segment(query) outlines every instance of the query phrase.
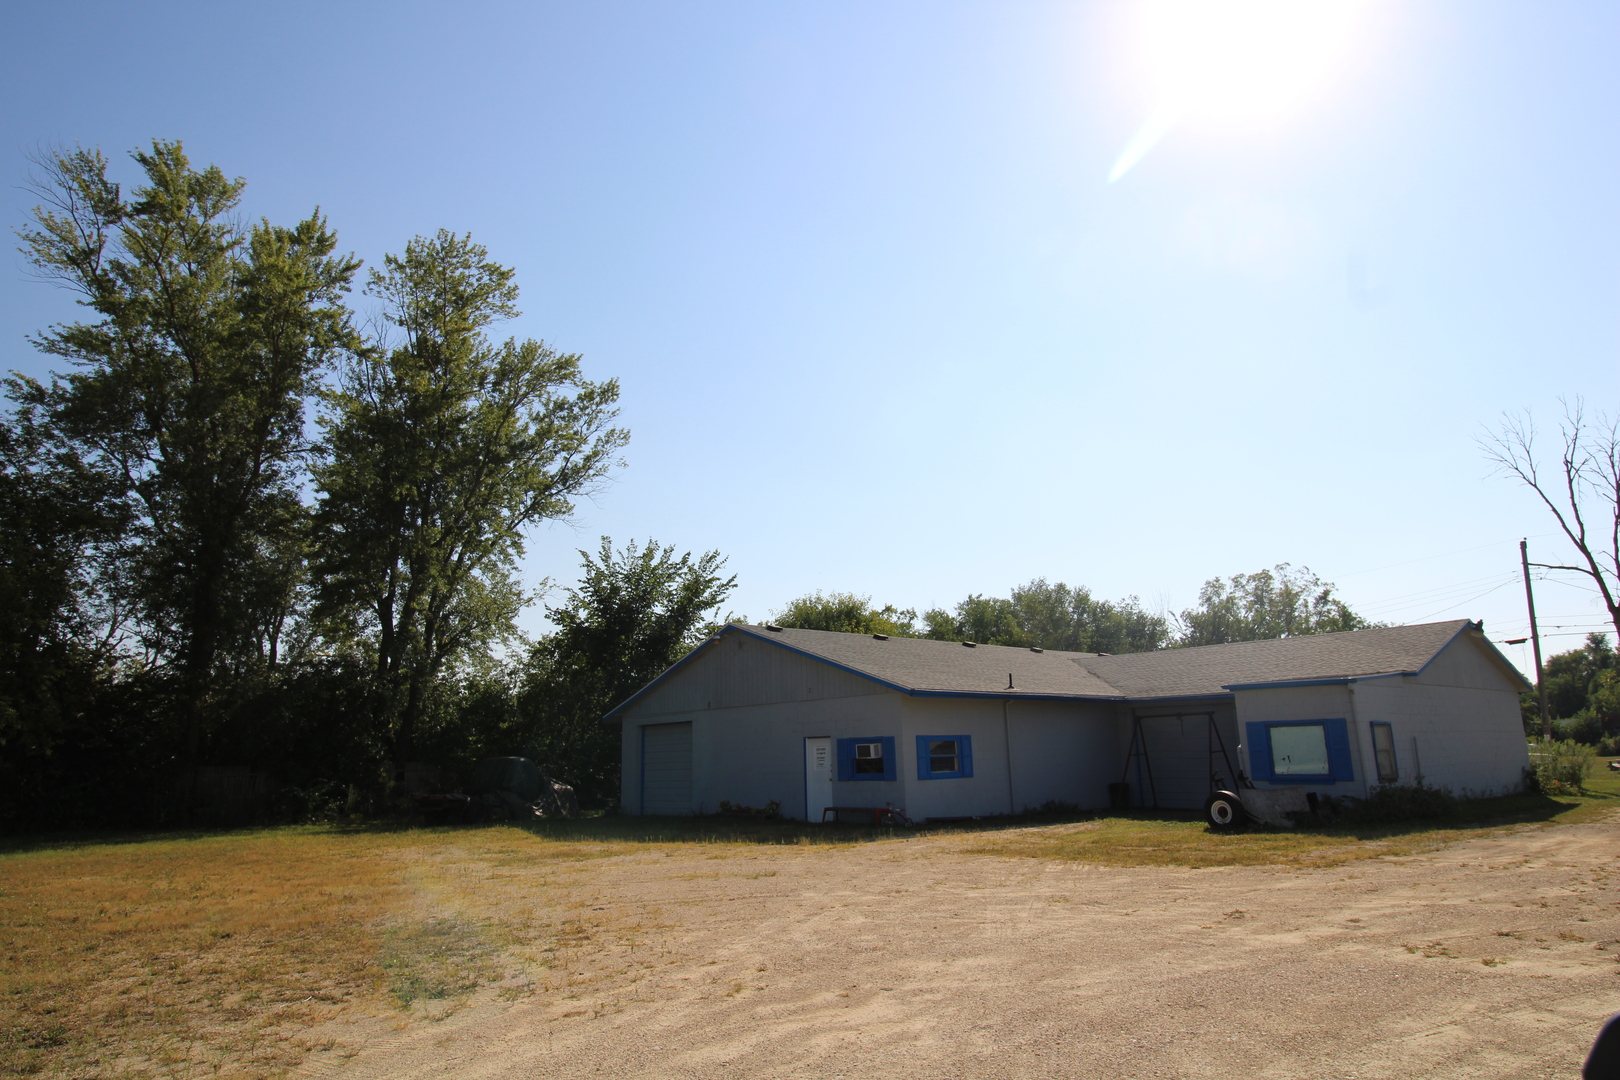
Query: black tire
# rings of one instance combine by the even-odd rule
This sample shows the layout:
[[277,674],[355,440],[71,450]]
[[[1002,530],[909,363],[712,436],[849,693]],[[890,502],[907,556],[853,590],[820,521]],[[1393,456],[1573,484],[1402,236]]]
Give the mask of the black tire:
[[1234,793],[1227,791],[1217,791],[1208,797],[1204,805],[1204,816],[1212,829],[1218,831],[1230,831],[1240,827],[1247,821],[1247,814],[1240,799]]

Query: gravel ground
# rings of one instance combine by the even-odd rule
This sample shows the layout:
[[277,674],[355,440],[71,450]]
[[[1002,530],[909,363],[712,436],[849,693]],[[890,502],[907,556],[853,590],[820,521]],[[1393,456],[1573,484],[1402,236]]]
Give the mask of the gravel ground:
[[493,896],[559,928],[543,979],[523,992],[486,990],[431,1019],[376,1017],[346,1024],[306,1074],[364,1078],[780,1077],[785,1078],[1197,1078],[1574,1077],[1602,1018],[1620,1009],[1620,819],[1603,823],[1522,829],[1416,856],[1365,861],[1330,869],[1119,869],[966,854],[962,838],[935,838],[828,849],[701,847],[675,855],[654,852],[576,863],[547,877],[542,890],[517,870],[442,863],[461,891]]

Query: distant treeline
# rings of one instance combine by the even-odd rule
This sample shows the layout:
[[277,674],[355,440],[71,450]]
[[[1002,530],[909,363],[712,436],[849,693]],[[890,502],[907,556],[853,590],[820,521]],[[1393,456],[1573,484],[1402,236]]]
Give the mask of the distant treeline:
[[970,595],[949,611],[935,608],[919,614],[913,609],[874,606],[870,598],[849,593],[812,594],[795,600],[771,616],[781,626],[976,642],[987,644],[1115,654],[1362,629],[1371,625],[1336,596],[1333,584],[1322,581],[1308,569],[1281,564],[1272,569],[1205,581],[1196,606],[1176,614],[1149,611],[1134,595],[1119,601],[1097,600],[1088,589],[1039,578],[1011,590],[1008,598]]

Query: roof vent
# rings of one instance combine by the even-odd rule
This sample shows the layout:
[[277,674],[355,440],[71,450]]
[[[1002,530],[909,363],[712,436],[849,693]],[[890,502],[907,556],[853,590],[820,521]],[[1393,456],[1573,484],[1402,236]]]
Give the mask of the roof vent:
[[773,624],[766,624],[766,630],[773,632],[780,632],[783,628],[780,626]]
[[1099,652],[1095,654],[1098,657],[1107,657],[1113,655],[1105,652]]
[[1036,653],[1043,653],[1045,650],[1041,647],[1036,647],[1032,646],[1029,651]]
[[876,640],[883,641],[889,640],[889,635],[876,633],[872,633],[872,638]]
[[976,647],[977,642],[967,641],[962,641],[961,644],[966,647]]

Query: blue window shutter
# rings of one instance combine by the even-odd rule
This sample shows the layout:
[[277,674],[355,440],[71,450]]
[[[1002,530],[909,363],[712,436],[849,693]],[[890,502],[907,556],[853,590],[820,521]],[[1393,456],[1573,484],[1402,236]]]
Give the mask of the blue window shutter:
[[1268,725],[1263,722],[1246,722],[1248,754],[1251,772],[1251,781],[1274,781],[1272,755]]
[[918,779],[923,780],[930,779],[932,775],[930,765],[929,745],[930,736],[916,736],[917,769]]
[[837,740],[837,775],[839,781],[852,781],[854,777],[854,768],[855,744],[860,740],[852,738]]
[[971,745],[971,737],[965,735],[960,738],[960,757],[961,776],[965,778],[973,777],[973,767]]
[[1350,744],[1346,719],[1328,719],[1323,721],[1329,761],[1332,777],[1335,782],[1353,781],[1354,776]]
[[884,764],[883,779],[889,781],[896,780],[898,776],[898,762],[896,750],[896,741],[894,737],[884,736],[877,740],[883,744]]

